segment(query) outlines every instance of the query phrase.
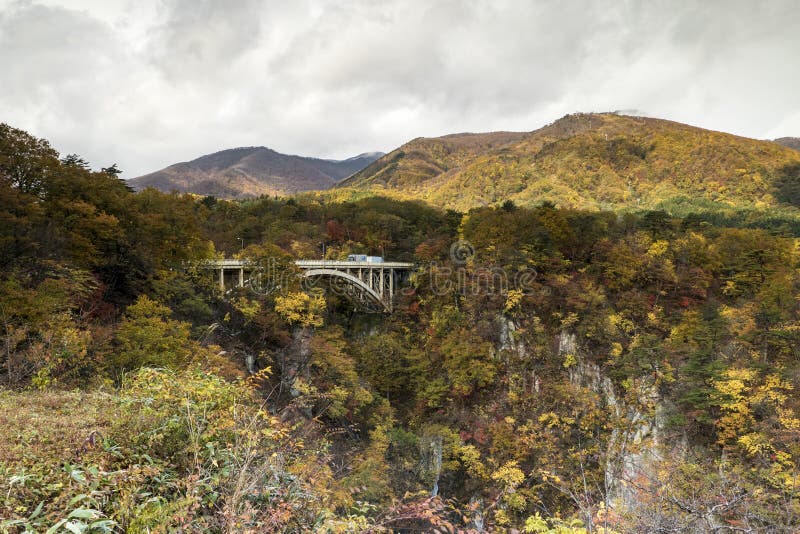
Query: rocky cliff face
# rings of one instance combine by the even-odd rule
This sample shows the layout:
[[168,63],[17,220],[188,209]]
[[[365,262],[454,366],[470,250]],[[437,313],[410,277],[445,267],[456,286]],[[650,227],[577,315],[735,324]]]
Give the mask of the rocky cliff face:
[[524,359],[527,355],[527,348],[523,339],[518,335],[519,327],[514,320],[505,317],[498,318],[499,328],[499,340],[498,351],[509,351]]
[[[578,343],[574,333],[564,330],[557,337],[555,343],[558,356],[571,362],[567,368],[569,379],[573,385],[589,389],[599,396],[602,407],[606,409],[613,423],[613,429],[606,448],[605,491],[608,504],[618,503],[628,505],[635,501],[635,483],[650,472],[652,463],[660,459],[664,448],[665,406],[656,388],[650,381],[642,380],[631,384],[628,392],[620,393],[611,380],[596,363],[591,362]],[[528,354],[524,341],[518,334],[521,328],[515,321],[501,316],[498,320],[498,353],[506,351],[524,359]],[[530,392],[537,394],[541,386],[537,376],[532,376]]]
[[635,483],[651,471],[651,464],[661,458],[664,446],[663,437],[665,425],[664,406],[654,385],[645,380],[632,383],[623,398],[609,378],[597,364],[589,361],[582,352],[573,333],[563,330],[558,337],[558,352],[563,358],[571,355],[575,362],[568,369],[570,381],[576,385],[587,388],[598,394],[613,421],[613,428],[606,450],[605,491],[609,505],[617,503],[630,506],[635,500]]

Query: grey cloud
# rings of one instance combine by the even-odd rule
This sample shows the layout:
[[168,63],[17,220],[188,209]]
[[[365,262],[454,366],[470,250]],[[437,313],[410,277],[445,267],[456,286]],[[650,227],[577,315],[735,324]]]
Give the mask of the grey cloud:
[[17,4],[0,13],[0,64],[4,65],[1,81],[5,99],[14,98],[21,105],[43,104],[42,99],[59,96],[50,94],[54,84],[67,88],[80,86],[85,90],[92,77],[101,76],[104,69],[113,66],[113,58],[107,46],[112,39],[110,33],[99,23],[67,9],[53,8],[32,4]]
[[211,80],[224,74],[228,67],[258,43],[261,30],[261,18],[264,8],[260,0],[239,0],[228,2],[212,0],[172,0],[163,6],[164,22],[153,29],[148,49],[154,63],[175,81],[193,80],[206,78]]
[[[99,150],[101,145],[94,145],[93,137],[99,135],[113,135],[118,125],[114,119],[113,98],[120,93],[125,82],[118,67],[126,52],[120,47],[109,27],[78,12],[58,7],[47,7],[30,3],[17,3],[0,12],[0,63],[3,67],[0,77],[0,119],[47,137],[68,152],[92,147]],[[107,159],[116,156],[112,147],[101,147],[108,149],[101,164],[109,164]]]
[[755,4],[744,0],[693,2],[682,0],[571,2],[512,0],[405,0],[299,1],[117,0],[121,7],[97,9],[95,0],[41,0],[22,2],[0,1],[0,119],[50,139],[64,152],[78,152],[98,166],[117,161],[129,177],[226,147],[263,144],[285,152],[340,158],[371,150],[389,150],[416,136],[501,129],[532,130],[569,112],[641,109],[648,114],[755,137],[800,135],[799,64],[794,58],[800,50],[799,4],[791,0]]
[[[292,46],[280,60],[280,66],[298,80],[314,77],[323,90],[337,92],[362,91],[372,98],[387,94],[427,106],[440,108],[453,107],[460,112],[491,108],[498,111],[527,107],[531,101],[553,98],[559,93],[570,70],[577,71],[583,54],[583,41],[574,39],[575,30],[582,26],[590,33],[588,15],[573,20],[574,11],[551,4],[543,8],[531,3],[521,3],[519,9],[499,9],[496,3],[460,3],[440,4],[395,3],[391,7],[370,3],[352,11],[334,10],[316,25],[296,37]],[[553,16],[563,21],[564,25],[552,24]]]

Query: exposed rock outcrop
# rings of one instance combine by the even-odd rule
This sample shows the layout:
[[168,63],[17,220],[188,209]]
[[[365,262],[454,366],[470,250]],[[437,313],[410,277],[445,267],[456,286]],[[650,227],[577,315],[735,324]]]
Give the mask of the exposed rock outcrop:
[[648,472],[651,463],[661,458],[665,420],[663,403],[653,383],[644,379],[631,381],[623,397],[599,365],[588,360],[581,350],[573,333],[562,330],[558,338],[558,353],[563,356],[571,355],[576,362],[568,367],[570,381],[574,384],[588,388],[598,394],[613,419],[613,428],[606,451],[605,486],[606,499],[609,504],[629,504],[635,500],[635,482]]

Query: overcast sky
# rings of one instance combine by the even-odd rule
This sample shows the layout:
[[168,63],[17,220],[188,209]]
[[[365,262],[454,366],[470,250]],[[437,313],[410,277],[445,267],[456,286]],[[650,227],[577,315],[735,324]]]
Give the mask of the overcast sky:
[[61,153],[79,153],[96,168],[116,162],[129,178],[228,147],[264,145],[286,153],[341,158],[372,150],[388,151],[413,138],[465,131],[532,130],[571,112],[629,110],[756,138],[800,135],[800,0],[588,1],[287,0],[283,1],[240,0],[0,0],[0,120],[49,140]]

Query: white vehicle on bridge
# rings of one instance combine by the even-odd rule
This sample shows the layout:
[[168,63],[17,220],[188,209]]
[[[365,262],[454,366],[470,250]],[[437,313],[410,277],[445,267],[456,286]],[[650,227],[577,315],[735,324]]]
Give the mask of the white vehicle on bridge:
[[352,254],[347,256],[347,261],[352,262],[380,263],[384,263],[383,257],[379,256],[371,256],[359,254]]

